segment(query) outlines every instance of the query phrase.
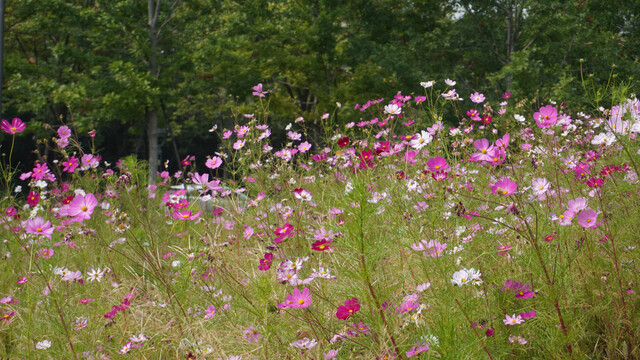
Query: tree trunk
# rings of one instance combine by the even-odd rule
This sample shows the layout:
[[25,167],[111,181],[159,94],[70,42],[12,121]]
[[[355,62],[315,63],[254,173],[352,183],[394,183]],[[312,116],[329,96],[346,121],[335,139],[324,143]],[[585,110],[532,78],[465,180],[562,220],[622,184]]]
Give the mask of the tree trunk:
[[[148,180],[150,185],[155,183],[159,163],[158,154],[158,110],[156,104],[152,103],[147,111],[147,125],[148,147]],[[156,78],[159,76],[157,64],[157,51],[158,43],[157,22],[160,4],[160,0],[157,0],[154,4],[154,0],[148,0],[148,23],[149,45],[149,54],[148,69],[151,76]]]
[[155,183],[158,167],[159,162],[158,155],[158,113],[157,109],[149,109],[147,112],[147,125],[148,147],[148,167],[148,181],[150,185]]

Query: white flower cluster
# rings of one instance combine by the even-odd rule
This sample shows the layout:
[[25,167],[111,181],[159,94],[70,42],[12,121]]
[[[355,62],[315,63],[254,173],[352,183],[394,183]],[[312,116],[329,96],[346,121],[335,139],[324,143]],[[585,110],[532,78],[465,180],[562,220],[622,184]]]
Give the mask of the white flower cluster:
[[463,269],[454,273],[451,280],[451,283],[456,286],[462,286],[471,283],[475,285],[479,285],[482,284],[481,274],[480,271],[473,268],[469,269]]

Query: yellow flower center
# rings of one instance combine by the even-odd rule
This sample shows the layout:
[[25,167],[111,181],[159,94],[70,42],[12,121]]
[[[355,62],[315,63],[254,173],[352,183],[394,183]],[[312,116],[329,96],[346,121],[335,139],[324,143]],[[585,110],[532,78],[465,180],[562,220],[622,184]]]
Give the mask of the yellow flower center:
[[86,206],[82,206],[81,209],[83,211],[87,211],[88,209],[88,207]]

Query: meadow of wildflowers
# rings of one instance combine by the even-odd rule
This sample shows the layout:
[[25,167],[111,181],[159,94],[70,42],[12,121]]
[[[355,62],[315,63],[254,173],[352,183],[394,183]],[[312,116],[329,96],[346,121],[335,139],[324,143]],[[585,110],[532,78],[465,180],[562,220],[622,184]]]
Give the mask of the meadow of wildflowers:
[[[562,103],[515,100],[507,93],[497,100],[480,93],[458,94],[453,80],[422,82],[425,94],[372,100],[339,111],[359,113],[360,121],[339,125],[329,112],[319,119],[298,119],[288,126],[284,146],[274,149],[266,108],[269,92],[259,83],[252,91],[260,105],[258,112],[237,117],[235,129],[210,129],[226,144],[205,159],[185,157],[178,172],[161,171],[158,184],[147,184],[144,164],[131,157],[107,165],[93,149],[82,149],[71,124],[54,129],[48,158],[40,157],[29,172],[15,173],[10,154],[2,164],[3,185],[9,195],[2,200],[0,260],[0,359],[405,359],[597,359],[640,358],[640,301],[637,294],[640,217],[639,153],[640,103],[633,95],[592,113],[574,112]],[[2,120],[0,129],[17,142],[28,123]],[[322,123],[324,140],[311,136],[307,122]],[[444,112],[457,116],[456,124],[443,123]]]

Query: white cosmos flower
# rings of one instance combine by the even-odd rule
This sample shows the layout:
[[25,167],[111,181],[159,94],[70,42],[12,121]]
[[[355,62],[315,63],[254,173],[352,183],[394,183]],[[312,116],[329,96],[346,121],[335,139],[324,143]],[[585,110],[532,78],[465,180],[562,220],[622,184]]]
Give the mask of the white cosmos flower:
[[426,89],[427,88],[429,88],[433,86],[435,82],[434,80],[430,80],[432,81],[422,82],[419,84]]
[[451,283],[456,286],[462,286],[468,284],[470,281],[470,274],[466,271],[468,270],[464,269],[454,273],[452,276]]
[[401,114],[402,109],[396,104],[388,104],[390,105],[386,105],[384,108],[385,113],[393,115],[397,115]]
[[43,340],[39,342],[38,342],[35,347],[39,350],[45,350],[51,347],[51,341],[47,340]]
[[433,136],[428,133],[428,132],[423,130],[423,131],[410,141],[410,146],[414,148],[415,149],[419,150],[421,149],[428,144],[433,140]]

